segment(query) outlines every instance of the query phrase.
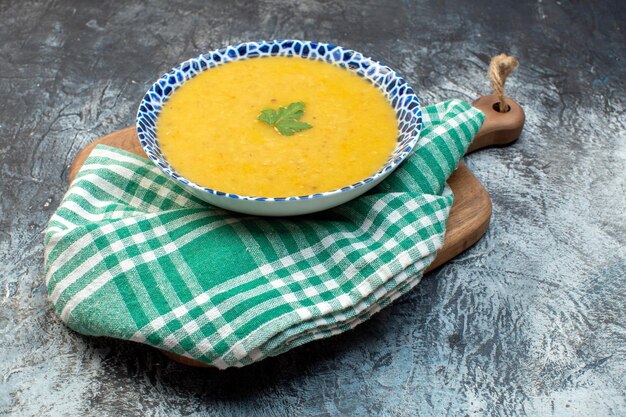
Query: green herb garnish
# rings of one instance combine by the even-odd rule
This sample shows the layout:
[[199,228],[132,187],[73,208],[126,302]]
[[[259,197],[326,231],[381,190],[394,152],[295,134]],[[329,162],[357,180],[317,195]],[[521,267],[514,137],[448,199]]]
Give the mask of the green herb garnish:
[[282,135],[286,136],[290,136],[297,132],[298,132],[312,128],[310,124],[300,121],[301,118],[304,114],[304,102],[296,102],[290,104],[286,107],[279,107],[277,111],[273,109],[264,109],[258,117],[258,120],[266,123],[277,131]]

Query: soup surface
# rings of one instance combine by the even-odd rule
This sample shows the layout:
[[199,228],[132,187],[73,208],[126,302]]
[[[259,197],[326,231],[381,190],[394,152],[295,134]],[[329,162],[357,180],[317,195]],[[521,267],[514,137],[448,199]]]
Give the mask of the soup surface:
[[[393,109],[379,90],[367,81],[355,74],[327,63],[294,57],[268,57],[236,61],[205,71],[188,81],[171,95],[160,113],[157,126],[157,137],[164,156],[181,175],[205,187],[239,195],[277,197],[304,195],[337,189],[365,179],[383,166],[395,148],[397,133],[397,123]],[[300,120],[313,126],[289,136],[282,135],[270,125],[257,119],[262,110],[283,107],[300,102],[304,103],[304,113]]]

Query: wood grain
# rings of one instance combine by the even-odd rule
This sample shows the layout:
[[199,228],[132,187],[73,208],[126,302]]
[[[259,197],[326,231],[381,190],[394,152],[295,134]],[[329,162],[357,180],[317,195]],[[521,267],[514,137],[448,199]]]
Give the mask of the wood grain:
[[510,108],[508,112],[504,113],[500,113],[494,109],[494,105],[499,102],[497,96],[493,95],[479,97],[472,105],[482,111],[486,117],[483,125],[470,146],[467,153],[470,153],[488,147],[510,145],[518,139],[522,131],[525,120],[525,113],[519,104],[509,97],[505,96],[506,102]]

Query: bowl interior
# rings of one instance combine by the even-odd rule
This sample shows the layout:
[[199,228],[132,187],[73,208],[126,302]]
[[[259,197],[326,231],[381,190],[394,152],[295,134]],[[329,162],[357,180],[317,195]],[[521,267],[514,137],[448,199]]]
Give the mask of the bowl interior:
[[[407,82],[388,67],[355,51],[330,44],[306,41],[290,40],[263,42],[248,42],[215,50],[186,61],[165,74],[150,87],[139,105],[136,128],[140,142],[146,154],[161,170],[182,184],[214,195],[246,200],[272,201],[299,200],[317,198],[347,191],[367,184],[389,173],[411,154],[419,137],[422,126],[422,115],[419,100]],[[158,143],[156,132],[156,124],[163,105],[172,94],[187,80],[208,69],[238,60],[268,56],[294,56],[326,62],[356,73],[376,86],[387,99],[394,109],[398,125],[398,133],[396,147],[384,166],[371,176],[351,185],[338,189],[316,194],[289,197],[243,196],[212,189],[195,183],[181,176],[168,162],[162,153]]]

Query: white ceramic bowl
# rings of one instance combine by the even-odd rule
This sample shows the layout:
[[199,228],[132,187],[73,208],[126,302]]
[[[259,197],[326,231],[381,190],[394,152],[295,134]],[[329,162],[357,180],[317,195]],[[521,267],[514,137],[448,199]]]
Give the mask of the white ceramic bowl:
[[[390,68],[355,51],[324,43],[294,40],[248,42],[219,49],[186,61],[165,74],[151,86],[140,103],[136,126],[139,139],[146,154],[161,170],[197,197],[215,206],[242,213],[267,216],[287,216],[311,213],[335,207],[359,196],[378,184],[412,153],[419,137],[422,126],[421,104],[410,86]],[[280,198],[238,195],[204,187],[183,177],[170,165],[161,152],[156,131],[156,124],[163,105],[175,90],[195,75],[214,67],[238,60],[255,58],[265,56],[298,56],[304,58],[324,61],[356,73],[369,81],[380,90],[394,108],[398,124],[398,134],[396,147],[384,166],[370,177],[342,188],[321,193]]]

